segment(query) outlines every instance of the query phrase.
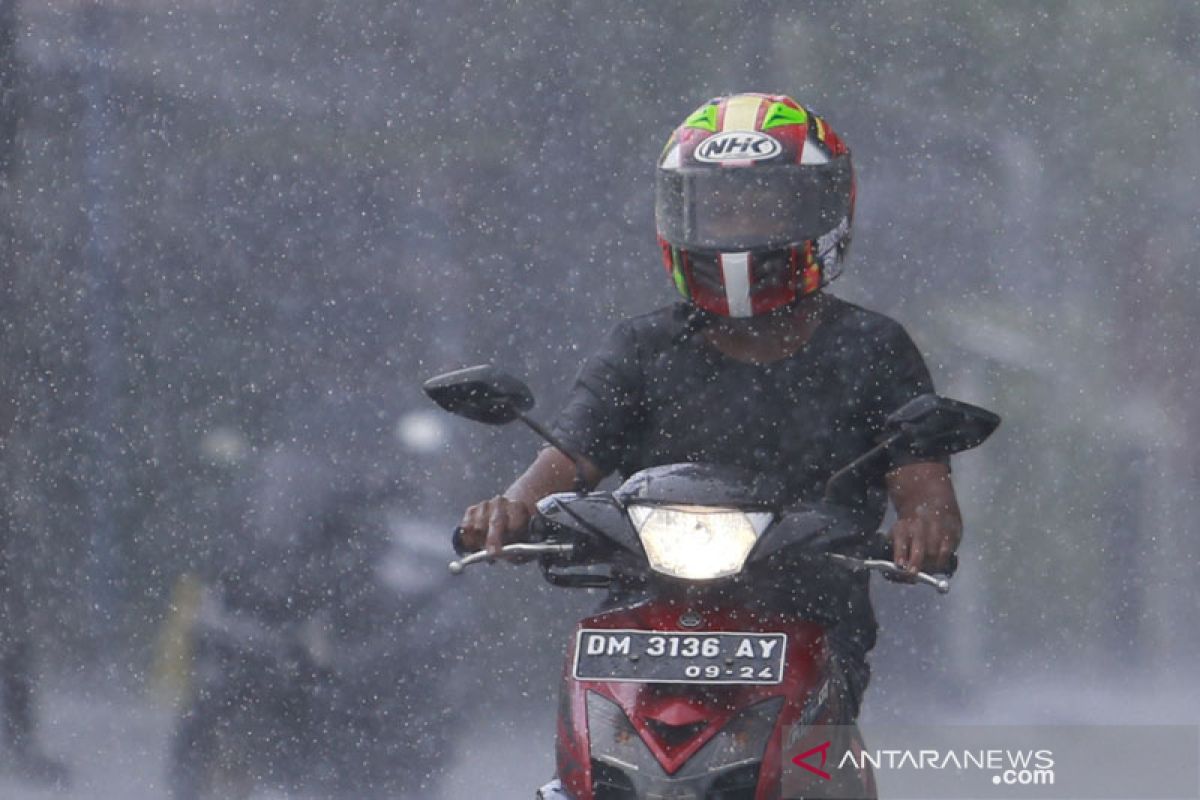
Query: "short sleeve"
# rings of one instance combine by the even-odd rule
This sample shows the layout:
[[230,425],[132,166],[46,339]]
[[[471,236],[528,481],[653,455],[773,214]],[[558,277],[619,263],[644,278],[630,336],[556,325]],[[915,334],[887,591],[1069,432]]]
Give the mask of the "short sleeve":
[[582,366],[577,375],[565,406],[553,423],[553,431],[567,447],[589,458],[607,474],[620,466],[635,436],[643,381],[636,338],[632,327],[624,322],[609,334],[600,347]]
[[[879,347],[873,369],[875,406],[872,410],[873,424],[881,430],[886,417],[910,400],[920,395],[935,392],[934,385],[925,361],[918,348],[904,328],[897,323],[889,321],[878,341]],[[949,458],[931,459],[902,454],[891,455],[887,470],[910,463],[933,461],[949,465]]]

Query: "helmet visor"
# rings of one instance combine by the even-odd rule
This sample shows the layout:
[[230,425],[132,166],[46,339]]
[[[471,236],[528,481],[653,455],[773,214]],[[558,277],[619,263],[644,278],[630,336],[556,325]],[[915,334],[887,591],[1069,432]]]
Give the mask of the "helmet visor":
[[672,245],[683,248],[729,251],[782,246],[816,238],[838,225],[849,212],[852,175],[849,158],[839,158],[826,164],[814,165],[778,165],[747,167],[690,167],[658,170],[656,184],[656,219],[660,235]]

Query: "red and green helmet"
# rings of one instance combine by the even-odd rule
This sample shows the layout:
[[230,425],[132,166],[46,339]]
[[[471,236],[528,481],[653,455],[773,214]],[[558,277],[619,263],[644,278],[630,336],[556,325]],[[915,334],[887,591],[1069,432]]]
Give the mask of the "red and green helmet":
[[695,111],[673,132],[659,160],[656,176],[656,224],[665,264],[682,296],[706,312],[728,317],[747,317],[771,312],[819,289],[840,273],[850,239],[856,187],[849,149],[824,121],[788,96],[745,93],[714,98]]

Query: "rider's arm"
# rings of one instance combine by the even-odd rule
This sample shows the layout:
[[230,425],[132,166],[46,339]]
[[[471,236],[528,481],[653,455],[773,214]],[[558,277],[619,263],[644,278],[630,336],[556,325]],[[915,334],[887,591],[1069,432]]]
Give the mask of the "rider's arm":
[[[474,551],[486,547],[493,556],[498,556],[501,546],[521,539],[535,511],[537,501],[550,494],[573,490],[575,477],[575,467],[572,461],[556,448],[546,447],[519,478],[501,495],[471,506],[465,513],[461,523],[461,541],[464,549]],[[581,457],[583,476],[588,488],[595,487],[605,475],[592,461]]]
[[[620,465],[638,423],[636,411],[641,393],[643,371],[640,365],[637,340],[631,323],[620,323],[580,369],[563,409],[550,427],[559,440],[573,453],[587,453],[581,460],[585,485],[592,487]],[[530,466],[502,495],[471,506],[464,515],[460,540],[463,549],[478,550],[485,546],[495,557],[503,545],[523,538],[538,500],[550,494],[575,489],[575,467],[569,458],[552,446],[543,449]]]
[[947,464],[934,462],[917,462],[896,467],[886,474],[886,480],[889,496],[897,512],[897,520],[890,531],[893,544],[893,560],[913,574],[927,565],[939,569],[946,567],[950,556],[957,549],[962,536],[962,521]]

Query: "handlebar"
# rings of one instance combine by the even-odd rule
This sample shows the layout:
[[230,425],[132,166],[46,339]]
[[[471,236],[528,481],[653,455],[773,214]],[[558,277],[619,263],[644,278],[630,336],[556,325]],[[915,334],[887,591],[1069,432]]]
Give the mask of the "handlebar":
[[931,586],[941,594],[947,594],[950,590],[950,582],[945,578],[941,578],[924,572],[910,573],[899,567],[892,561],[884,559],[868,558],[862,559],[835,553],[830,553],[827,557],[856,571],[876,571],[887,577],[897,579],[904,582],[915,582]]
[[[561,555],[569,557],[575,552],[575,545],[568,543],[517,543],[506,545],[501,548],[501,553],[505,555],[522,556]],[[480,550],[453,561],[448,565],[450,573],[459,576],[467,567],[475,564],[491,562],[495,560],[486,550]]]
[[[923,572],[912,574],[899,567],[892,561],[882,558],[859,558],[837,553],[826,553],[826,557],[855,571],[875,571],[887,577],[906,582],[914,582],[930,586],[942,595],[951,591],[948,579]],[[570,558],[576,552],[576,545],[569,543],[515,543],[501,547],[501,554],[508,556],[533,556],[556,555]],[[454,575],[461,575],[468,566],[483,563],[490,563],[495,560],[485,549],[466,555],[461,559],[450,562],[449,571]]]

